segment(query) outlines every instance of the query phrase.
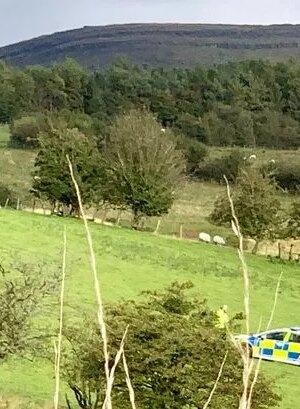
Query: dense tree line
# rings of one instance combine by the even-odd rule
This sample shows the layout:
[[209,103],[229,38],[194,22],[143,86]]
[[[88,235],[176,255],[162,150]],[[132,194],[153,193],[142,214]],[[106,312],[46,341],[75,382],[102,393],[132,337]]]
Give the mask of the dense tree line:
[[[85,127],[84,131],[92,133],[101,141],[108,127],[117,115],[134,108],[146,108],[155,114],[163,127],[172,127],[175,133],[209,145],[230,146],[261,146],[277,148],[296,148],[300,146],[300,65],[292,61],[274,64],[264,61],[248,61],[226,64],[210,69],[199,68],[185,69],[145,68],[120,58],[103,71],[89,72],[74,61],[68,59],[51,67],[33,66],[22,69],[10,67],[0,62],[0,122],[10,122],[15,130],[15,121],[25,121],[27,130],[30,118],[46,114],[59,114]],[[12,142],[17,143],[20,138],[20,131]],[[25,137],[26,141],[33,141]],[[76,119],[80,114],[80,120]]]

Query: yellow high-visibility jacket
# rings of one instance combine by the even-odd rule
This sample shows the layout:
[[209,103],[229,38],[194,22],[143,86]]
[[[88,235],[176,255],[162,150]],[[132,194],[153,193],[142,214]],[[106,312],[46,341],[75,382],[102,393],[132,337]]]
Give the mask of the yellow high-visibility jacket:
[[217,314],[216,321],[216,325],[215,323],[216,328],[223,329],[226,327],[229,322],[229,318],[227,313],[221,308],[217,311],[216,316]]

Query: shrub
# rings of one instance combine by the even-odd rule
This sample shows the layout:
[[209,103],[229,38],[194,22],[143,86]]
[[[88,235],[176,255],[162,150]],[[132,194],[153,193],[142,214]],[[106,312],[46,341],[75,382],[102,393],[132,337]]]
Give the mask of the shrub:
[[38,137],[40,130],[40,124],[38,119],[34,116],[26,116],[21,118],[14,121],[11,126],[11,130],[10,143],[12,147],[17,148],[36,148],[38,145]]
[[58,128],[53,128],[47,132],[40,133],[41,146],[35,160],[35,169],[33,174],[32,193],[38,198],[47,199],[53,206],[56,204],[62,204],[69,208],[70,214],[78,213],[78,201],[74,186],[71,177],[66,157],[67,153],[72,163],[79,185],[84,205],[98,204],[101,199],[100,194],[100,163],[98,152],[95,141],[91,138],[78,131],[78,129],[71,129],[64,127]]
[[194,173],[197,178],[201,180],[208,181],[215,181],[219,183],[224,183],[224,179],[223,176],[225,175],[230,182],[235,182],[241,169],[246,166],[245,161],[243,158],[243,154],[239,151],[233,150],[229,155],[223,156],[219,158],[214,159],[209,162],[205,163]]
[[34,313],[36,313],[40,305],[42,299],[56,288],[56,281],[48,278],[44,279],[42,272],[33,270],[26,265],[22,265],[9,270],[0,265],[0,279],[1,283],[0,298],[0,358],[2,359],[11,354],[15,354],[21,352],[29,347],[33,350],[40,335],[35,336],[31,329],[31,321]]
[[277,164],[274,170],[270,166],[270,175],[277,184],[281,188],[293,193],[297,192],[300,188],[300,162],[287,161],[283,162]]
[[[245,237],[249,237],[256,240],[256,245],[254,252],[257,250],[257,246],[260,240],[265,239],[274,239],[279,235],[281,227],[281,208],[279,200],[276,197],[276,191],[273,183],[268,179],[263,177],[259,170],[253,168],[247,172],[242,172],[238,179],[232,194],[236,214],[239,220],[242,233]],[[232,218],[231,207],[226,193],[217,199],[214,210],[211,215],[211,220],[218,225],[230,225]]]
[[114,205],[122,206],[131,209],[134,216],[133,221],[133,227],[140,228],[140,222],[144,216],[158,216],[168,213],[174,201],[174,192],[178,185],[184,169],[184,163],[181,152],[177,148],[175,138],[171,131],[161,132],[161,127],[151,113],[138,110],[119,116],[109,130],[109,136],[105,147],[102,151],[103,161],[107,172],[108,194],[107,201]]
[[[188,298],[184,291],[191,287],[190,283],[182,284],[174,283],[168,291],[148,293],[148,299],[139,303],[127,301],[119,305],[111,306],[107,314],[108,332],[112,349],[110,366],[113,364],[115,353],[119,347],[125,329],[129,324],[129,329],[125,343],[125,352],[138,408],[143,409],[164,409],[201,408],[207,400],[217,376],[226,351],[228,355],[218,387],[211,404],[212,409],[237,407],[242,388],[242,378],[243,366],[239,354],[226,337],[226,333],[216,329],[214,325],[215,315],[204,300]],[[101,400],[104,394],[105,382],[102,342],[99,333],[99,328],[89,321],[80,328],[68,329],[67,334],[71,347],[70,353],[65,355],[64,375],[81,408],[101,407]],[[278,397],[274,395],[264,377],[260,376],[254,395],[252,409],[269,408],[276,404]],[[117,367],[112,399],[117,407],[124,409],[130,408],[124,372],[121,364]],[[81,407],[84,397],[95,399]]]
[[17,200],[15,194],[11,189],[4,185],[0,183],[0,206],[4,207],[7,204],[8,207],[16,208],[17,204]]
[[286,232],[286,237],[291,237],[295,239],[299,239],[300,237],[300,201],[298,200],[298,201],[293,203],[290,211],[288,217]]
[[202,164],[204,159],[207,155],[207,147],[202,143],[198,141],[198,140],[180,136],[178,139],[177,146],[183,153],[186,160],[186,168],[187,174],[192,176],[198,171]]

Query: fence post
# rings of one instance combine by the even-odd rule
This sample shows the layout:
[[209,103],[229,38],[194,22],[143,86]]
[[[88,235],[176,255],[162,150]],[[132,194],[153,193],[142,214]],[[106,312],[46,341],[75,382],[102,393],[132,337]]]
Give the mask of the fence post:
[[117,215],[116,226],[120,226],[122,212],[119,208]]
[[281,259],[281,242],[278,242],[278,258]]
[[184,238],[183,237],[183,223],[180,223],[180,239]]
[[20,200],[18,197],[17,202],[17,210],[21,209],[20,208]]
[[156,228],[154,232],[154,234],[158,234],[159,228],[160,228],[161,220],[160,218],[157,222],[157,224]]
[[292,261],[293,257],[293,249],[294,245],[295,244],[291,243],[289,253],[289,261]]
[[7,207],[9,203],[9,198],[7,198],[5,204],[4,208],[8,208]]

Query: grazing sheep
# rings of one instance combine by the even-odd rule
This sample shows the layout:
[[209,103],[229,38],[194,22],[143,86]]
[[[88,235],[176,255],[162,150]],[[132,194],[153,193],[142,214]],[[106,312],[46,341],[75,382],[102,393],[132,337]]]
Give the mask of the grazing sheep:
[[275,160],[273,158],[272,160],[271,158],[270,163],[275,164]]
[[213,237],[213,242],[214,244],[223,246],[226,245],[226,242],[224,238],[220,236],[217,235]]
[[204,234],[203,232],[199,234],[199,241],[202,241],[207,243],[211,243],[211,236],[209,234],[205,233]]
[[249,156],[249,160],[256,160],[257,158],[258,157],[254,154],[253,154]]

